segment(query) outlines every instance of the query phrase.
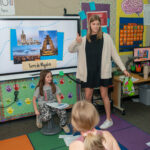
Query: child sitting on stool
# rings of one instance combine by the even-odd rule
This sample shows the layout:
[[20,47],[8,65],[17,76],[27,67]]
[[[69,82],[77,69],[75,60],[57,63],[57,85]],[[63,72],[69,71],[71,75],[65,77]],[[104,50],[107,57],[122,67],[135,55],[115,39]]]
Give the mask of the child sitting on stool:
[[[49,70],[44,70],[40,72],[40,79],[37,86],[36,85],[36,89],[34,93],[33,99],[33,103],[34,109],[36,116],[36,124],[38,128],[42,128],[42,122],[46,122],[50,120],[52,117],[51,111],[52,112],[56,112],[58,116],[60,119],[60,125],[66,133],[69,133],[70,131],[68,126],[67,125],[67,117],[66,110],[62,109],[53,108],[47,105],[46,103],[49,102],[49,103],[56,102],[61,103],[60,95],[60,89],[53,83],[53,79],[52,74]],[[39,111],[36,104],[36,99],[38,99],[38,101]]]

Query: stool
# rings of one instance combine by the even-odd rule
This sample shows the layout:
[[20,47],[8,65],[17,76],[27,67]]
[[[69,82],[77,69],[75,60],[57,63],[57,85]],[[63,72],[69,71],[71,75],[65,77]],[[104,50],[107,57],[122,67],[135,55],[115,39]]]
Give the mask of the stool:
[[52,118],[47,122],[43,123],[43,126],[41,130],[40,131],[42,134],[47,135],[53,135],[58,133],[62,130],[58,123],[55,122],[54,119],[55,112],[52,112]]

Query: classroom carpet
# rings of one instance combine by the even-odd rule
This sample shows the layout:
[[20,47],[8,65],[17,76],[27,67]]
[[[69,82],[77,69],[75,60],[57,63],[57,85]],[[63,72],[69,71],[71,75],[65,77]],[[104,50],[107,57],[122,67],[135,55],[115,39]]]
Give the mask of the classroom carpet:
[[[149,142],[150,142],[150,135],[147,133],[138,128],[124,120],[113,114],[112,113],[111,117],[114,123],[114,125],[107,130],[110,131],[120,144],[124,146],[129,150],[150,150],[150,147],[145,144]],[[100,124],[104,121],[106,117],[105,116],[101,116],[99,125]]]
[[[8,149],[15,150],[61,150],[68,150],[68,148],[65,144],[64,140],[59,138],[59,134],[60,135],[66,134],[63,131],[58,134],[49,136],[43,135],[39,132],[41,131],[37,131],[32,133],[31,133],[17,137],[5,140],[0,141],[0,149],[5,150],[10,150]],[[146,144],[148,142],[150,142],[150,135],[144,132],[138,128],[124,120],[113,114],[111,116],[112,120],[113,118],[114,125],[108,129],[116,139],[121,149],[122,150],[150,150],[150,146],[149,148]],[[105,120],[105,116],[103,116],[100,118],[101,120],[99,124],[100,124]],[[70,134],[72,134],[72,128],[70,124],[71,132]],[[80,134],[77,132],[73,134],[76,135]],[[98,127],[97,125],[97,129],[99,129]]]
[[[43,135],[38,131],[33,133],[28,134],[28,136],[30,140],[31,141],[33,146],[34,146],[35,150],[67,150],[70,148],[66,146],[64,140],[60,138],[59,139],[59,135],[61,135],[65,133],[63,132],[59,132],[61,133],[51,136],[45,136]],[[129,150],[121,144],[119,142],[119,145],[121,149],[122,150]],[[74,134],[77,135],[78,135],[78,133]]]
[[0,141],[0,149],[3,150],[34,150],[34,148],[33,148],[31,143],[28,137],[26,136],[28,135],[23,135],[21,136],[20,136],[4,140]]
[[[30,140],[31,141],[33,146],[34,146],[35,150],[67,150],[69,149],[65,144],[64,140],[60,138],[59,139],[59,135],[64,135],[65,133],[63,131],[58,134],[50,136],[46,136],[41,134],[40,131],[36,131],[38,132],[29,133],[28,136]],[[129,150],[126,147],[118,142],[119,146],[120,146],[121,150]],[[73,133],[72,126],[70,125],[71,132],[68,134],[72,134]],[[79,135],[79,132],[75,132],[74,135]],[[98,127],[95,128],[99,129]]]
[[43,135],[39,132],[41,131],[36,131],[38,132],[29,133],[28,136],[30,140],[31,141],[33,146],[34,146],[35,150],[68,150],[68,149],[65,144],[63,139],[61,139],[60,140],[59,135],[66,134],[63,131],[58,134],[54,135]]

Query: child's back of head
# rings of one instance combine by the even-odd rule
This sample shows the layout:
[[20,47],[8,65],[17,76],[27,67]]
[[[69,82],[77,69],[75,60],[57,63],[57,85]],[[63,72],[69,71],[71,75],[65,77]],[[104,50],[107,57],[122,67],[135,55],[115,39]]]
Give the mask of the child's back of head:
[[104,139],[105,140],[102,135],[98,134],[95,134],[94,129],[95,127],[98,123],[100,119],[99,115],[96,109],[93,104],[90,103],[85,100],[83,100],[78,102],[73,106],[71,118],[71,122],[75,130],[80,131],[78,132],[84,133],[84,149],[87,150],[105,150],[105,149],[102,143],[103,143]]

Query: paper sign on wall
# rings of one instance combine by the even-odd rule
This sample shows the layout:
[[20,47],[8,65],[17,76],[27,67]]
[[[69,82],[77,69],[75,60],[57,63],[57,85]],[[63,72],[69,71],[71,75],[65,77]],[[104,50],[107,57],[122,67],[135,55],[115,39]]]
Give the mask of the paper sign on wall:
[[14,0],[0,0],[0,15],[15,15],[15,11]]
[[22,66],[24,71],[33,70],[38,70],[45,69],[56,68],[57,63],[56,59],[52,59],[54,60],[49,60],[35,61],[28,61],[22,62]]
[[144,25],[150,25],[150,14],[149,16],[150,12],[150,4],[144,4]]

